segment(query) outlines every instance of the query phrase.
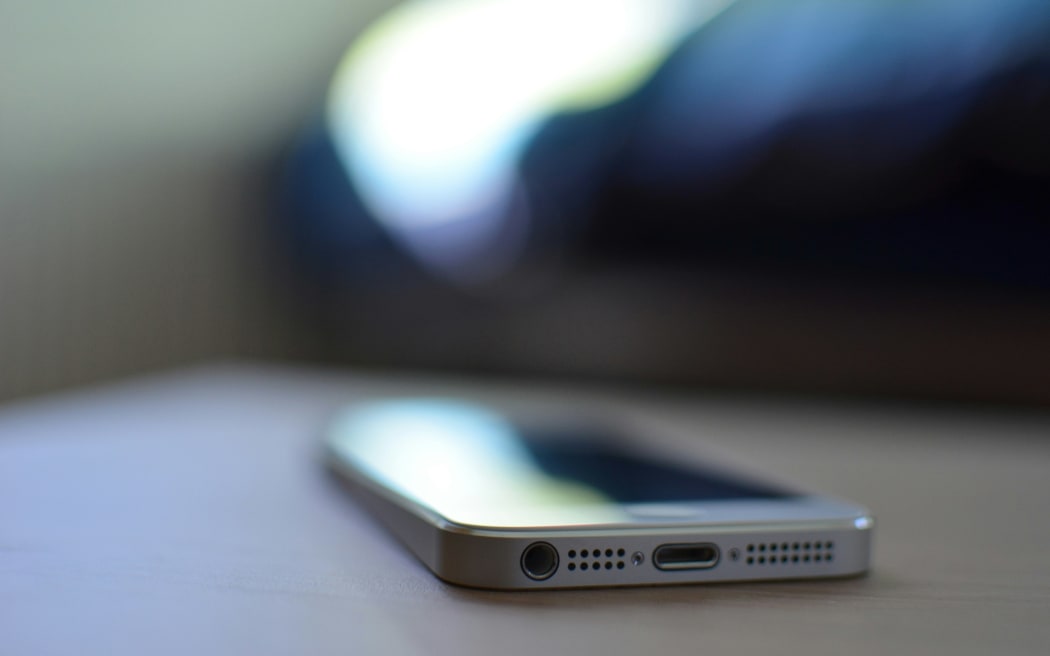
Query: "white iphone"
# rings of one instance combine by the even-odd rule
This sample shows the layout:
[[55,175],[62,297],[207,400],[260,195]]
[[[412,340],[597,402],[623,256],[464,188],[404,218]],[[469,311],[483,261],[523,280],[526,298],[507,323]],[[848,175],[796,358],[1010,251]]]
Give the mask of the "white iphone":
[[733,472],[727,468],[657,448],[646,436],[617,434],[615,419],[585,424],[558,417],[518,420],[471,402],[442,399],[394,399],[350,407],[332,422],[327,439],[328,464],[348,481],[372,512],[438,577],[452,583],[489,589],[539,589],[670,584],[854,576],[868,571],[873,518],[867,509],[853,503],[801,492]]

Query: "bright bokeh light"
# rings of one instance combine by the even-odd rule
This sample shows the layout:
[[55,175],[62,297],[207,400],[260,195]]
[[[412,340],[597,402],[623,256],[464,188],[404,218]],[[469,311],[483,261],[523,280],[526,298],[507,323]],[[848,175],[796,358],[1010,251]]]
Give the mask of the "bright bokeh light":
[[646,79],[684,35],[715,14],[733,0],[430,0],[403,4],[373,26],[348,53],[332,85],[329,118],[337,149],[362,200],[387,230],[422,261],[448,277],[470,279],[497,276],[512,263],[527,236],[528,209],[515,170],[524,148],[547,117],[562,112],[592,109],[621,99]]

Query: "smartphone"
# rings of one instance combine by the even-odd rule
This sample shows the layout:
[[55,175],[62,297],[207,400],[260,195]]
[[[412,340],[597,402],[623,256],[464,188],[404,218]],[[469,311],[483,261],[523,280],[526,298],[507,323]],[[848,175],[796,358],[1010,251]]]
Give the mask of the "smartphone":
[[647,585],[855,576],[868,571],[874,519],[869,511],[854,503],[794,490],[787,486],[741,474],[723,466],[657,446],[651,436],[623,434],[626,423],[607,416],[599,423],[565,419],[565,414],[516,418],[478,404],[454,399],[393,399],[349,407],[331,423],[326,441],[328,464],[349,484],[365,504],[436,576],[450,583],[489,589],[538,589]]

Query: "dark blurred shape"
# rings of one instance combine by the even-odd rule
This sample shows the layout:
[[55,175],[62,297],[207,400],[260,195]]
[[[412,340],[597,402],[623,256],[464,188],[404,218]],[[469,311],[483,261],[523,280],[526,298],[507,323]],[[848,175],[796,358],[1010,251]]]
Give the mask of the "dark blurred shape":
[[[542,26],[588,19],[587,10],[537,18],[534,48],[545,52],[530,63],[515,43],[471,53],[476,36],[486,43],[521,25],[520,3],[460,1],[398,10],[348,56],[333,86],[327,123],[303,142],[287,171],[284,227],[308,276],[303,280],[334,349],[354,361],[600,375],[790,389],[1050,401],[1050,256],[1050,4],[1037,0],[928,0],[906,3],[869,0],[737,1],[719,13],[720,3],[650,3],[651,24],[633,18],[639,32],[598,22],[571,41],[548,36]],[[422,48],[432,38],[469,53],[432,85],[445,54]],[[516,73],[498,85],[484,84],[503,67]],[[610,10],[637,11],[637,3],[623,0]],[[604,52],[629,53],[614,62],[599,56]]]
[[740,3],[717,22],[690,37],[651,81],[622,153],[600,186],[596,221],[589,233],[593,250],[623,258],[700,260],[727,265],[796,269],[827,275],[859,274],[1007,285],[1045,289],[1050,285],[1050,119],[1050,4],[1010,2],[806,2]]

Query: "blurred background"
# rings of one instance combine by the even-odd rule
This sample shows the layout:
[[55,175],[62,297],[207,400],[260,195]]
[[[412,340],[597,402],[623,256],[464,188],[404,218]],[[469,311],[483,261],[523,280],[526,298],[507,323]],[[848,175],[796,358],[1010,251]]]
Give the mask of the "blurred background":
[[335,365],[509,376],[534,375],[782,393],[1050,404],[1050,6],[1043,0],[606,0],[487,0],[243,2],[0,2],[0,400],[211,358],[254,357]]

